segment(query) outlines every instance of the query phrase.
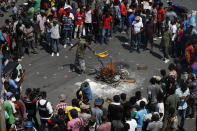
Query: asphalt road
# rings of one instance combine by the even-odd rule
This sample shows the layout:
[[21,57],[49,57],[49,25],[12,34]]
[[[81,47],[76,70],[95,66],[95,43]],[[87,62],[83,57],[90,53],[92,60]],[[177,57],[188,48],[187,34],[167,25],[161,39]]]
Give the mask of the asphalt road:
[[[44,50],[39,50],[39,55],[32,55],[30,58],[26,55],[22,62],[21,62],[25,71],[25,79],[22,85],[24,93],[26,88],[39,88],[43,91],[47,91],[49,102],[50,100],[54,106],[58,102],[58,98],[59,94],[64,93],[67,97],[66,102],[70,104],[71,99],[75,97],[75,93],[78,87],[74,84],[77,82],[81,82],[87,79],[94,79],[94,75],[79,75],[74,72],[71,72],[69,66],[70,64],[74,63],[75,53],[75,48],[70,53],[68,50],[68,46],[65,50],[61,45],[60,48],[60,57],[55,56],[53,57]],[[150,54],[149,51],[143,51],[139,54],[136,52],[130,53],[128,49],[128,45],[124,45],[125,42],[129,42],[130,37],[122,34],[116,33],[110,41],[108,45],[103,44],[103,45],[92,43],[91,47],[97,51],[95,52],[101,52],[105,50],[109,50],[109,56],[102,60],[105,64],[109,63],[112,58],[114,63],[120,63],[128,65],[128,70],[132,76],[136,76],[137,83],[136,83],[135,87],[137,87],[129,92],[128,91],[124,91],[130,96],[134,94],[136,90],[141,90],[145,97],[146,95],[146,89],[148,85],[149,79],[154,75],[159,75],[159,69],[167,69],[168,64],[165,64],[161,59],[162,53],[156,48],[153,50],[155,51],[154,55]],[[91,52],[87,50],[86,55],[86,61],[87,69],[89,72],[93,69],[97,68],[101,66],[97,59]],[[176,0],[176,2],[181,4],[191,9],[197,10],[197,0]],[[188,119],[185,124],[186,131],[194,131],[195,124],[195,120]],[[149,69],[142,71],[136,70],[138,65],[147,65]],[[2,25],[7,16],[1,18],[0,25]],[[155,44],[158,45],[159,41],[156,41]]]

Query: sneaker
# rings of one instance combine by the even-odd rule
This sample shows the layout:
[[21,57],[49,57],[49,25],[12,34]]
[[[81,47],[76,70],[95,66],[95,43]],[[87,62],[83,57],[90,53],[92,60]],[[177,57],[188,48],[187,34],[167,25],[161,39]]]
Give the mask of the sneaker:
[[68,46],[65,44],[64,47],[65,48]]
[[52,53],[51,56],[54,56],[54,53]]
[[124,31],[122,31],[121,34],[126,34],[126,32]]
[[22,59],[18,59],[18,62],[22,61]]
[[71,46],[73,46],[72,42],[70,45]]
[[157,38],[153,38],[154,42],[155,41],[159,40]]
[[59,53],[57,53],[57,56],[59,56]]
[[161,39],[163,37],[160,36],[157,38]]
[[169,59],[165,59],[164,63],[168,63],[170,60]]

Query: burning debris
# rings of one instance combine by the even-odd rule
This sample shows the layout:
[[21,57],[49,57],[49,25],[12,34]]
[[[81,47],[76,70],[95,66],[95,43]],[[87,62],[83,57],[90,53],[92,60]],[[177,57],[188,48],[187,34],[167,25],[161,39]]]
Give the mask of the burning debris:
[[126,69],[116,69],[112,61],[112,59],[109,65],[102,66],[104,67],[100,69],[97,74],[95,78],[96,78],[97,81],[101,81],[106,83],[108,84],[112,84],[113,86],[117,86],[121,81],[133,83],[135,82],[135,79],[128,79],[129,73]]

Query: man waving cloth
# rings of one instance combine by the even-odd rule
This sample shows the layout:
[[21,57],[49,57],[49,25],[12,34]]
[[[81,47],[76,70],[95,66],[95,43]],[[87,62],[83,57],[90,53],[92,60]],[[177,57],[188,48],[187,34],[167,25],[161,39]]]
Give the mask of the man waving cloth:
[[76,71],[80,73],[81,75],[81,73],[85,73],[85,68],[86,70],[85,63],[85,52],[87,47],[90,51],[95,52],[90,48],[89,44],[90,40],[90,36],[86,36],[86,37],[85,39],[81,39],[68,50],[71,51],[73,47],[77,46],[76,56],[75,61],[75,69],[72,71]]

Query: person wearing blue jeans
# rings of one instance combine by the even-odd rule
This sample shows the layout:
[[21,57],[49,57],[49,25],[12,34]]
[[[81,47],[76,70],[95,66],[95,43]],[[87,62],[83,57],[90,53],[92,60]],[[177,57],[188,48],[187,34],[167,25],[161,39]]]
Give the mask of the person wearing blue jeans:
[[101,43],[107,42],[109,33],[109,29],[102,29],[102,32]]
[[72,33],[72,28],[71,28],[67,30],[65,30],[64,42],[64,46],[65,48],[68,43],[72,46],[72,35],[73,31]]
[[59,44],[60,35],[59,24],[58,25],[57,20],[55,20],[55,22],[54,20],[52,24],[51,22],[51,40],[52,38],[51,43],[51,56],[54,56],[54,45],[55,41],[56,43],[57,53],[56,51],[58,57],[59,55],[59,46],[60,42]]
[[103,41],[107,42],[107,37],[108,39],[109,32],[111,28],[112,21],[112,17],[110,15],[108,11],[107,13],[102,16],[103,24],[102,35],[101,39],[101,43],[105,42]]
[[135,20],[132,25],[131,40],[131,47],[130,51],[132,52],[134,48],[134,44],[137,42],[138,42],[137,46],[137,50],[139,54],[140,52],[141,38],[141,33],[143,30],[143,24],[140,20],[140,16],[136,16],[135,19]]
[[57,55],[59,52],[59,46],[60,42],[59,44],[59,39],[52,39],[51,46],[51,52],[54,53],[54,46],[55,42],[56,44]]
[[188,86],[186,83],[182,82],[183,83],[179,85],[182,87],[176,89],[176,93],[174,93],[178,95],[180,100],[178,108],[178,113],[181,118],[181,121],[179,125],[179,128],[183,129],[184,125],[185,118],[186,116],[186,112],[188,105],[187,106],[187,101],[189,97],[190,93]]
[[[70,42],[71,47],[72,45],[72,37],[73,31],[72,20],[73,22],[71,15],[70,14],[70,10],[67,10],[66,14],[62,16],[64,17],[62,18],[63,24],[63,32],[65,33],[64,36],[65,34],[64,39],[64,48],[66,48],[68,42],[69,44]],[[69,39],[69,43],[68,41]]]

